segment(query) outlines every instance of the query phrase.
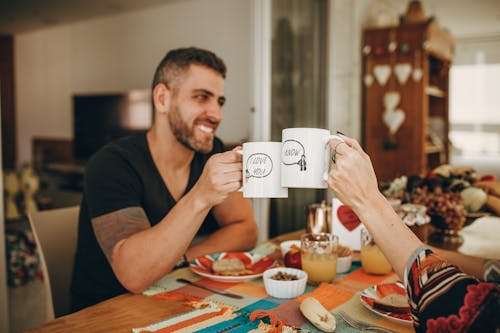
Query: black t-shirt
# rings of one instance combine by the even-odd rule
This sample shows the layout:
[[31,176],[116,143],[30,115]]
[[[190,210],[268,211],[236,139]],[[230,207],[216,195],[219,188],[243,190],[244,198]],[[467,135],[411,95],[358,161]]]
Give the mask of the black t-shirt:
[[[78,241],[71,289],[72,297],[72,312],[126,292],[125,288],[119,283],[97,241],[91,223],[91,219],[111,212],[129,207],[139,206],[143,208],[151,224],[155,225],[171,210],[176,203],[162,179],[153,161],[147,142],[145,132],[120,139],[107,145],[97,152],[90,160],[87,165],[84,178],[84,191],[80,211],[78,231]],[[204,165],[211,155],[224,151],[224,145],[219,139],[215,137],[213,151],[207,154],[196,153],[191,163],[190,174],[185,194],[191,189],[201,175]],[[197,235],[208,234],[218,229],[218,224],[210,210]],[[178,223],[190,223],[187,221],[178,221]]]

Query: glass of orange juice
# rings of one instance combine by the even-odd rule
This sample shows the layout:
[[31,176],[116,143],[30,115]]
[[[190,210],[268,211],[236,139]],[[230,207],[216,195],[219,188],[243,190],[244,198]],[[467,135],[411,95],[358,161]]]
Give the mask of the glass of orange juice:
[[322,282],[331,282],[336,276],[337,258],[338,236],[328,233],[320,233],[316,234],[312,233],[308,233],[301,236],[301,260],[302,268],[308,275],[308,280],[309,284],[316,285]]
[[387,274],[392,271],[392,266],[386,258],[380,249],[376,244],[367,230],[363,228],[361,231],[361,262],[363,270],[367,273],[371,274],[382,275]]

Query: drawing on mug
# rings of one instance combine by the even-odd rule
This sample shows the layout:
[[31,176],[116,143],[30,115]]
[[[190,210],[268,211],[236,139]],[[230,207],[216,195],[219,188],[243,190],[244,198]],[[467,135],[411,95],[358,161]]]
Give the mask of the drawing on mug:
[[273,168],[273,164],[272,160],[268,154],[262,153],[254,153],[248,157],[246,164],[245,180],[247,183],[249,179],[253,177],[256,178],[262,178],[266,177],[270,175]]
[[282,160],[284,165],[298,165],[301,171],[306,171],[307,167],[306,155],[304,147],[299,141],[293,140],[287,140],[283,142],[282,155]]
[[300,171],[306,171],[307,167],[305,157],[305,155],[301,155],[301,158],[298,163],[300,167]]

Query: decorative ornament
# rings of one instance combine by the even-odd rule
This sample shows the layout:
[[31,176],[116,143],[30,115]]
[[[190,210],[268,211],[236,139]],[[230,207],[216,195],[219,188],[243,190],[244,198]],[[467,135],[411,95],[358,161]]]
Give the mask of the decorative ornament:
[[397,49],[397,43],[395,41],[391,41],[388,45],[387,47],[388,51],[392,53],[393,52]]
[[411,64],[407,63],[399,63],[401,64],[396,64],[394,68],[394,72],[399,83],[399,84],[404,85],[407,81],[409,77],[412,72],[412,68]]
[[413,70],[412,77],[412,78],[414,82],[418,82],[422,79],[423,75],[423,72],[421,68],[416,68]]
[[385,86],[391,74],[391,67],[388,65],[376,65],[374,68],[374,74],[377,81],[381,86]]
[[380,56],[385,54],[385,51],[383,47],[379,46],[375,48],[374,53],[376,56]]
[[409,53],[410,49],[410,47],[409,43],[402,43],[400,46],[400,51],[403,53]]
[[371,51],[371,46],[367,45],[365,45],[362,50],[363,54],[368,55]]
[[405,119],[405,115],[404,111],[400,109],[396,109],[396,110],[389,111],[391,110],[386,110],[383,115],[383,118],[384,122],[388,128],[391,135],[394,135],[401,126],[403,123]]
[[407,24],[416,23],[421,23],[426,21],[426,18],[422,4],[419,0],[412,0],[408,5],[407,10],[405,14],[402,18],[403,23]]
[[400,96],[399,92],[395,91],[388,91],[384,96],[384,102],[385,110],[382,116],[382,120],[387,127],[389,131],[389,137],[384,142],[384,149],[396,149],[398,145],[395,139],[395,135],[396,133],[404,122],[406,116],[403,110],[396,108],[400,101]]
[[400,93],[396,91],[388,91],[388,92],[384,94],[384,105],[387,111],[388,110],[393,110],[396,108],[400,101]]
[[374,79],[372,75],[370,74],[365,74],[363,80],[363,81],[365,85],[365,86],[370,87],[373,83]]

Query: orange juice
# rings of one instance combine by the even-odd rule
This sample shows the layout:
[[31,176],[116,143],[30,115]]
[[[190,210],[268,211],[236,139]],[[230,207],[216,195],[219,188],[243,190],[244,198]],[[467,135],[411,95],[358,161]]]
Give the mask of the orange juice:
[[332,281],[335,277],[336,273],[337,261],[337,254],[335,253],[320,254],[316,253],[309,253],[305,254],[303,253],[301,258],[302,262],[302,268],[308,275],[308,281],[313,284],[317,284],[321,282],[328,282]]
[[370,244],[361,247],[361,259],[362,267],[367,273],[374,274],[379,274],[381,275],[386,274],[392,271],[392,267],[377,245],[375,244]]

